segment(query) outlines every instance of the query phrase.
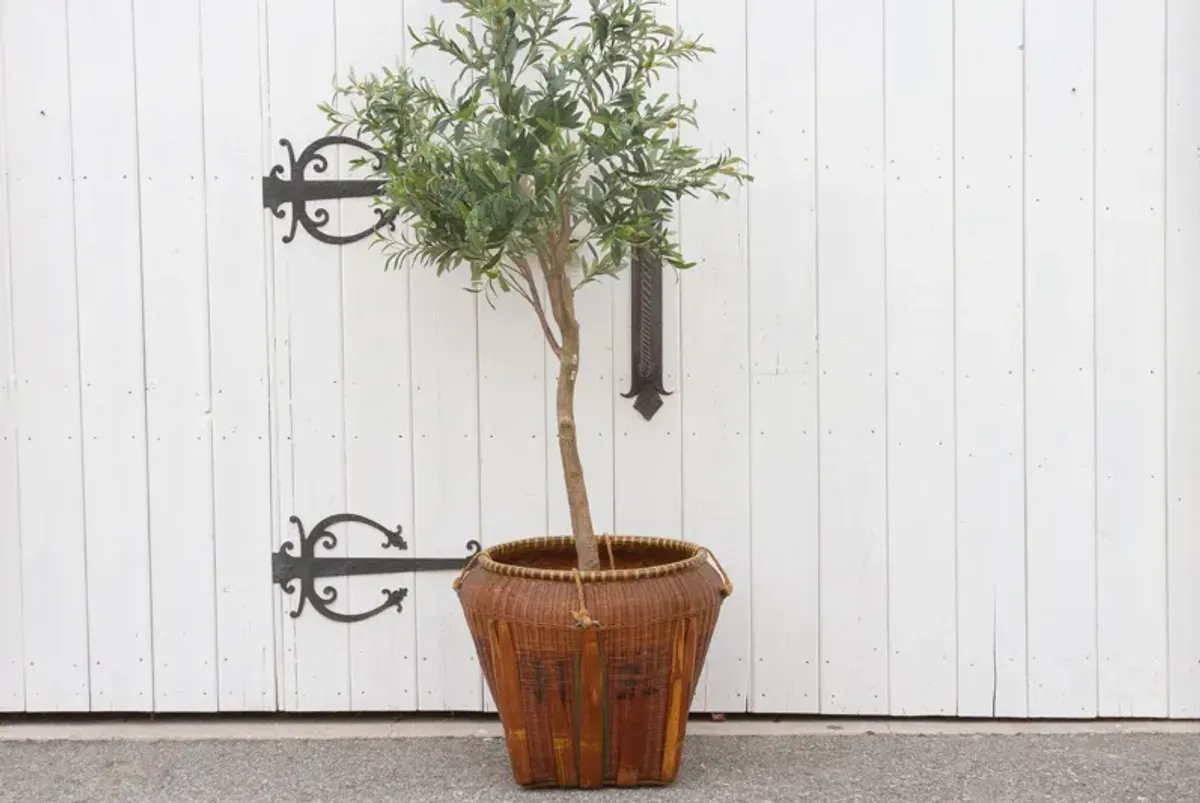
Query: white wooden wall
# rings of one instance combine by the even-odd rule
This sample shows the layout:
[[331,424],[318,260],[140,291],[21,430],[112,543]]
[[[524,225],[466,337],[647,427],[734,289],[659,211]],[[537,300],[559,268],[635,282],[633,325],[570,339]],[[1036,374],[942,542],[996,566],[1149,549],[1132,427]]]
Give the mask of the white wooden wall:
[[[686,250],[702,265],[666,290],[667,405],[647,424],[619,394],[629,386],[628,285],[594,287],[580,301],[586,341],[579,404],[589,483],[599,529],[694,539],[715,549],[739,589],[726,605],[696,702],[698,710],[1007,717],[1200,717],[1200,5],[1192,0],[743,0],[670,0],[663,12],[718,49],[671,80],[700,106],[699,146],[745,154],[758,180],[728,203],[686,202],[677,223]],[[303,523],[348,510],[402,526],[416,556],[460,556],[469,537],[490,543],[569,527],[550,421],[554,365],[527,310],[512,302],[493,312],[449,278],[382,271],[377,250],[280,239],[290,225],[261,209],[261,176],[286,158],[280,137],[300,148],[327,130],[316,105],[330,97],[334,77],[404,61],[450,75],[433,56],[405,54],[403,30],[447,9],[435,0],[0,0],[0,711],[480,710],[490,706],[447,574],[334,580],[340,610],[373,607],[384,584],[410,587],[404,610],[350,626],[288,612],[297,602],[270,584],[270,554]],[[330,229],[351,231],[368,218],[361,200],[332,205]],[[379,552],[375,533],[341,532],[340,555]]]

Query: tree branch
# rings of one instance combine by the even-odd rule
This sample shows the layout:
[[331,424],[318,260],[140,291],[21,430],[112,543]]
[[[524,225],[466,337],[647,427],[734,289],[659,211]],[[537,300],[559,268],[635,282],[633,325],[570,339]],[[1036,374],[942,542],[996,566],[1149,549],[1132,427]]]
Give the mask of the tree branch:
[[561,359],[562,353],[562,348],[552,329],[546,314],[545,308],[537,288],[536,280],[530,265],[525,257],[515,257],[514,261],[528,285],[529,295],[522,294],[534,309],[537,315],[545,337],[551,349],[557,358]]

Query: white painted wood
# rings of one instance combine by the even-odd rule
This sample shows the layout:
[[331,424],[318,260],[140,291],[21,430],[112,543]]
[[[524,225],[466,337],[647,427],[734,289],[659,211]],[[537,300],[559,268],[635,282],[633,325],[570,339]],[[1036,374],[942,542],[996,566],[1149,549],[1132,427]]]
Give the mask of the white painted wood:
[[888,712],[888,591],[886,381],[884,229],[883,6],[881,0],[817,0],[817,17],[818,313],[820,324],[820,602],[821,712],[829,714],[882,714]]
[[[550,483],[562,484],[562,472],[555,431],[548,426],[556,412],[546,389],[557,381],[557,365],[547,359],[545,339],[535,314],[515,292],[479,295],[478,329],[480,450],[480,510],[484,545],[548,535]],[[457,7],[451,4],[437,17],[451,24],[459,24]],[[532,71],[521,77],[531,84],[538,78]],[[443,57],[442,61],[457,73],[457,69]],[[467,281],[470,275],[464,272],[461,281]]]
[[[479,449],[481,541],[485,546],[548,534],[547,484],[549,475],[547,457],[544,339],[538,322],[523,300],[510,294],[496,300],[495,309],[480,297],[478,323],[480,451]],[[484,710],[495,710],[493,698],[484,686]]]
[[[1200,709],[1195,492],[1200,477],[1197,234],[1200,116],[1196,9],[1180,0],[1026,0],[974,3],[805,0],[795,5],[699,2],[659,10],[718,49],[682,75],[684,97],[699,99],[700,132],[682,132],[708,152],[729,143],[759,179],[732,203],[686,202],[680,223],[686,253],[702,265],[665,289],[666,404],[649,423],[631,408],[629,277],[585,289],[579,299],[585,347],[577,408],[597,529],[694,539],[713,547],[738,585],[714,644],[695,710],[985,716],[1195,716]],[[455,12],[437,0],[156,3],[102,9],[58,0],[5,6],[0,49],[0,710],[492,710],[448,573],[330,580],[340,611],[370,607],[384,585],[410,588],[403,611],[347,627],[327,621],[269,583],[270,552],[304,525],[349,509],[404,528],[413,555],[457,556],[471,537],[490,543],[569,529],[552,414],[555,364],[526,305],[510,295],[494,311],[462,290],[464,274],[384,273],[377,250],[321,244],[261,210],[262,173],[327,130],[316,104],[329,98],[334,77],[407,59],[402,28]],[[340,528],[335,555],[389,554],[369,530]],[[365,200],[329,204],[333,232],[371,221]],[[413,60],[447,79],[454,69],[429,52]],[[330,175],[347,172],[349,152],[330,152]]]
[[[613,374],[613,476],[614,532],[621,534],[679,539],[687,537],[683,528],[682,475],[681,334],[681,275],[669,266],[664,266],[662,297],[663,387],[668,393],[660,410],[648,421],[633,408],[634,399],[622,397],[632,389],[632,272],[626,271],[616,278],[612,286]],[[678,70],[662,70],[654,90],[678,97],[679,81]],[[678,26],[678,0],[665,0],[656,7],[656,14],[668,24]],[[692,704],[699,710],[704,705],[704,678]],[[680,236],[678,219],[668,225],[673,235]]]
[[83,440],[91,706],[93,711],[148,711],[154,708],[151,608],[142,283],[137,117],[132,13],[128,6],[117,13],[96,3],[70,6],[68,28],[75,205],[78,211],[75,222]]
[[[728,201],[684,198],[678,206],[683,248],[698,265],[683,275],[680,318],[687,339],[682,352],[681,406],[683,433],[683,517],[685,538],[713,550],[737,589],[749,590],[751,573],[750,514],[750,433],[748,311],[749,256],[745,189],[730,182]],[[679,4],[679,27],[688,35],[703,34],[703,40],[716,51],[679,68],[681,97],[698,104],[698,129],[686,128],[680,138],[712,157],[728,149],[743,157],[747,151],[746,112],[746,10],[737,4]],[[751,594],[741,593],[727,598],[709,652],[699,710],[742,712],[749,707],[751,635]]]
[[[680,275],[667,266],[663,276],[663,384],[668,393],[660,410],[648,421],[632,407],[633,400],[618,396],[629,392],[632,386],[632,323],[631,272],[625,271],[613,283],[612,345],[614,386],[608,391],[614,395],[613,418],[614,425],[613,464],[614,532],[651,537],[682,538],[682,425],[680,395],[681,334],[680,315]],[[678,70],[663,70],[654,88],[669,95],[678,94]],[[664,0],[656,9],[657,15],[673,26],[678,24],[679,0]],[[670,230],[678,236],[678,221],[673,221]]]
[[234,711],[274,710],[276,704],[274,590],[263,578],[270,576],[270,554],[274,550],[268,360],[266,224],[261,205],[261,176],[265,173],[261,145],[265,132],[261,60],[266,34],[260,18],[264,4],[233,0],[205,0],[201,9],[206,187],[207,261],[211,329],[215,566],[219,708]]
[[[294,487],[290,358],[288,284],[286,266],[276,266],[276,248],[286,229],[287,221],[281,222],[264,210],[261,215],[265,231],[265,280],[269,395],[270,471],[271,480],[272,552],[276,552],[288,541],[295,547],[296,529],[288,519],[294,508]],[[287,612],[294,610],[297,601],[273,585],[271,592],[274,643],[275,709],[281,711],[295,707],[294,634]],[[259,83],[263,112],[263,134],[260,149],[264,173],[287,156],[281,153],[271,122],[271,28],[269,20],[270,0],[258,0],[258,25],[264,33],[259,62]]]
[[[290,406],[289,444],[280,456],[282,489],[279,516],[284,520],[297,515],[306,529],[314,528],[325,517],[347,511],[345,429],[343,382],[343,312],[341,254],[338,248],[316,241],[300,229],[292,243],[281,242],[291,226],[290,209],[285,220],[276,220],[273,233],[277,347],[287,371],[279,402]],[[292,46],[269,47],[270,122],[272,143],[288,138],[296,153],[327,132],[328,122],[316,107],[331,97],[336,68],[334,0],[305,0],[301,2],[268,2],[269,42],[292,42]],[[283,707],[296,711],[350,710],[349,625],[332,622],[307,609],[298,617],[283,616]],[[318,548],[318,554],[346,558],[362,539],[376,537],[342,526],[333,529],[338,544],[332,549]],[[346,578],[330,578],[319,587],[336,591],[335,609],[348,612]],[[325,203],[315,207],[329,210],[329,231],[340,232],[341,216],[337,203]],[[271,163],[288,164],[286,150],[277,144],[271,151]],[[335,153],[326,153],[331,163],[324,177],[333,178],[340,172]],[[296,610],[298,595],[286,595],[281,600],[286,611]],[[299,548],[297,529],[291,525],[284,536]]]
[[815,713],[819,712],[819,545],[817,289],[816,234],[815,1],[807,0],[783,8],[762,0],[750,0],[747,9],[747,49],[756,56],[748,61],[748,163],[755,180],[748,192],[750,270],[749,274],[751,502],[752,579],[750,584],[734,590],[750,597],[752,612],[752,711]]
[[[479,309],[477,296],[465,291],[470,271],[464,267],[439,277],[433,269],[415,269],[408,277],[410,298],[414,479],[415,510],[412,546],[419,557],[444,557],[464,554],[467,540],[482,540],[480,513],[480,440],[478,322]],[[425,710],[482,710],[484,703],[484,685],[476,653],[451,579],[440,573],[419,573],[413,585],[416,615],[418,708]],[[446,91],[458,74],[444,58],[427,50],[413,53],[408,49],[406,62]],[[431,15],[444,18],[447,7],[438,0],[405,0],[405,23],[418,32]]]
[[[379,249],[368,240],[342,247],[347,509],[391,526],[402,525],[406,538],[413,525],[413,464],[411,402],[409,272],[384,272]],[[351,708],[357,710],[415,710],[417,701],[416,609],[420,599],[412,595],[415,574],[349,578],[347,599],[348,610],[369,610],[384,601],[380,590],[402,586],[411,591],[400,612],[386,613],[349,627]],[[336,4],[337,80],[344,81],[352,70],[358,75],[399,66],[404,58],[404,4],[393,0],[339,0]],[[364,229],[376,219],[369,201],[357,199],[340,202],[340,217],[346,233]],[[382,549],[383,540],[372,531],[355,532],[350,548],[355,556],[398,555],[396,549]],[[349,159],[364,155],[356,149],[342,148],[341,174],[350,175]],[[451,578],[442,577],[447,588]]]
[[1023,100],[1022,0],[958,5],[955,9],[955,329],[957,446],[957,714],[970,717],[1020,717],[1026,714],[1025,562],[1024,543],[1023,194],[1022,170]]
[[1200,149],[1200,53],[1195,37],[1200,28],[1200,6],[1188,0],[1169,0],[1167,7],[1166,114],[1166,424],[1168,554],[1169,656],[1169,713],[1172,717],[1200,717],[1200,582],[1200,540],[1195,536],[1200,530],[1200,416],[1195,415],[1200,406],[1200,272],[1195,268],[1200,262]]
[[90,707],[82,449],[70,103],[66,7],[64,2],[6,4],[3,22],[9,251],[14,363],[17,374],[18,466],[25,703],[29,711],[86,711]]
[[953,1],[921,0],[902,4],[885,4],[885,142],[886,158],[887,414],[889,711],[894,715],[928,714],[951,715],[957,709],[955,469],[954,164],[953,129]]
[[1097,0],[1095,55],[1096,216],[1095,299],[1098,684],[1098,715],[1108,717],[1162,717],[1168,713],[1167,561],[1165,491],[1165,268],[1164,261],[1166,0],[1133,5],[1123,0]]
[[[9,172],[7,164],[4,59],[0,57],[0,711],[17,712],[25,710],[22,604],[22,588],[17,444],[19,433],[17,418],[18,389],[13,356],[13,310],[11,295],[10,231],[7,205]],[[3,50],[3,30],[0,30],[0,50]]]
[[682,538],[681,408],[679,400],[681,340],[680,315],[680,276],[668,266],[663,274],[663,387],[670,395],[663,397],[664,404],[648,422],[633,407],[633,398],[622,397],[632,388],[632,341],[631,272],[623,273],[613,281],[612,295],[613,311],[612,321],[613,385],[609,392],[613,394],[614,444],[613,467],[614,533],[669,538]]
[[546,397],[547,368],[543,354],[544,340],[539,324],[527,304],[513,293],[493,299],[494,307],[482,294],[479,298],[478,322],[480,449],[480,510],[484,545],[548,535],[548,481],[561,476],[561,464],[549,465],[546,417],[552,415]]
[[[412,337],[415,517],[411,544],[417,557],[442,557],[466,554],[466,542],[480,539],[479,442],[476,298],[462,289],[463,272],[438,277],[431,271],[414,271],[410,277]],[[423,710],[481,710],[483,702],[483,681],[474,647],[450,578],[441,573],[418,573],[412,586],[417,616],[418,707]]]
[[1091,0],[1028,0],[1025,11],[1025,211],[1027,559],[1027,586],[1029,715],[1041,717],[1094,716],[1097,708],[1096,622],[1095,409],[1093,186],[1093,8]]
[[203,87],[199,4],[184,11],[146,0],[135,0],[133,8],[136,58],[146,365],[149,489],[156,711],[209,711],[218,708],[214,559],[212,409],[206,215]]
[[546,401],[543,381],[547,372],[542,353],[543,335],[535,317],[521,298],[509,294],[497,300],[494,308],[480,298],[479,323],[479,386],[481,503],[482,529],[485,545],[547,535],[547,500]]

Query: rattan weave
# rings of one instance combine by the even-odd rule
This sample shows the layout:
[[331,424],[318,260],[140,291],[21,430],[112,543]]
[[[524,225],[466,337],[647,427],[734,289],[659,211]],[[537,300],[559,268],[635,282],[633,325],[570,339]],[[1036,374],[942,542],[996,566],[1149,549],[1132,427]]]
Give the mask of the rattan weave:
[[707,550],[692,543],[661,539],[607,536],[601,538],[601,560],[616,567],[594,573],[574,571],[575,549],[571,538],[545,538],[507,543],[482,552],[455,582],[484,674],[502,720],[514,778],[520,785],[581,787],[650,785],[673,782],[678,772],[689,709],[723,600],[733,589]]

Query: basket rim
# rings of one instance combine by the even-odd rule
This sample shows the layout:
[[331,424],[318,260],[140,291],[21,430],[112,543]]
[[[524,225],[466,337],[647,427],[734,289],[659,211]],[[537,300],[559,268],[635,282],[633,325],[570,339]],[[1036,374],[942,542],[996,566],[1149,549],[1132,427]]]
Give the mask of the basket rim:
[[707,563],[711,552],[705,547],[687,540],[664,538],[606,534],[596,536],[597,542],[601,544],[672,548],[693,553],[684,559],[654,566],[631,569],[604,569],[596,571],[560,570],[521,566],[498,561],[492,556],[538,547],[568,547],[574,550],[574,536],[546,536],[509,541],[481,550],[472,562],[480,569],[505,576],[526,579],[570,583],[581,581],[585,583],[599,583],[644,580],[670,576],[682,573]]

